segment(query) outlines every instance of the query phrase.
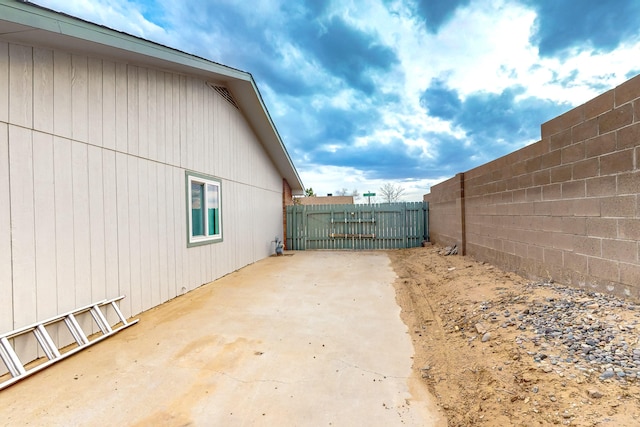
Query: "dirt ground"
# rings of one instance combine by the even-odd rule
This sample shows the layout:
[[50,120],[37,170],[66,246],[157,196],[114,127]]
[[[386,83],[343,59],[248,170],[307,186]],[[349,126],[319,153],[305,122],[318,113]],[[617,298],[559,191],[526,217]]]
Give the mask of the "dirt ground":
[[[536,301],[553,301],[558,291],[552,287],[528,286],[529,280],[464,256],[444,256],[441,248],[432,246],[388,252],[398,278],[395,283],[398,302],[402,309],[402,317],[412,336],[415,351],[412,374],[424,381],[447,417],[449,426],[524,426],[547,425],[598,426],[639,426],[640,418],[640,380],[599,379],[598,372],[558,369],[543,361],[537,361],[531,356],[535,350],[534,331],[502,326],[488,314],[509,312],[517,314],[535,305]],[[614,314],[609,310],[604,314],[632,321],[638,312],[619,308]],[[632,346],[638,347],[638,334],[631,331]],[[482,342],[485,327],[492,337]],[[562,346],[553,350],[563,352]]]

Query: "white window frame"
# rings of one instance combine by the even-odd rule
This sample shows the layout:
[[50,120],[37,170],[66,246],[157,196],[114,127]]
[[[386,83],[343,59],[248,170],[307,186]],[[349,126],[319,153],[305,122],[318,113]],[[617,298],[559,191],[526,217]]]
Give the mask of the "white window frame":
[[[222,230],[223,230],[222,211],[222,195],[221,180],[214,177],[190,171],[186,171],[186,197],[187,219],[187,247],[204,245],[223,241]],[[210,225],[209,222],[208,207],[209,199],[205,191],[205,195],[201,199],[201,203],[205,202],[203,207],[204,213],[203,235],[193,235],[193,228],[192,205],[193,201],[192,186],[194,183],[202,185],[205,190],[207,186],[212,186],[217,187],[218,200],[217,201],[218,209],[217,215],[218,225],[218,233],[209,236]]]

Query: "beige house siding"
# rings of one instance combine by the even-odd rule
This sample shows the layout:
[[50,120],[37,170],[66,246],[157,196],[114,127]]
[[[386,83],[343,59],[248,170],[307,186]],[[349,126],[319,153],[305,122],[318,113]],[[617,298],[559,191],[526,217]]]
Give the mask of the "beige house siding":
[[[241,111],[210,87],[205,79],[108,59],[2,40],[0,35],[0,100],[0,150],[0,332],[8,331],[104,298],[127,295],[120,305],[125,316],[132,316],[272,254],[274,235],[283,236],[282,195],[283,178]],[[185,170],[216,176],[222,183],[223,242],[188,248],[185,188]],[[18,348],[22,355],[34,355],[35,348]],[[59,335],[59,342],[71,341],[69,336]]]

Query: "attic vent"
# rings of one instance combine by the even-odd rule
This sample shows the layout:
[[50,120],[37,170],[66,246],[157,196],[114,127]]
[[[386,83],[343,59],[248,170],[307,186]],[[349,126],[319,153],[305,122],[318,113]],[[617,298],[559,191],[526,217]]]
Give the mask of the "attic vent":
[[235,100],[232,95],[226,87],[215,85],[210,83],[206,83],[225,99],[230,103],[237,109],[239,109],[239,108]]

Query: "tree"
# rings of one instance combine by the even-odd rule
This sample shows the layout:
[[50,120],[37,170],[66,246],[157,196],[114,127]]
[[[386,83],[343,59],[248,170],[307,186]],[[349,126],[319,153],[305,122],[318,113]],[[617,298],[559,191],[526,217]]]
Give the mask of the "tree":
[[395,185],[391,183],[385,183],[379,190],[381,198],[382,196],[383,201],[389,203],[398,202],[405,190],[399,185]]
[[315,197],[316,195],[311,187],[310,187],[306,189],[305,188],[304,195],[306,197]]
[[335,192],[336,195],[339,196],[351,196],[355,198],[353,199],[357,199],[359,197],[359,193],[356,188],[353,191],[349,192],[350,191],[346,188],[342,188],[342,189]]

